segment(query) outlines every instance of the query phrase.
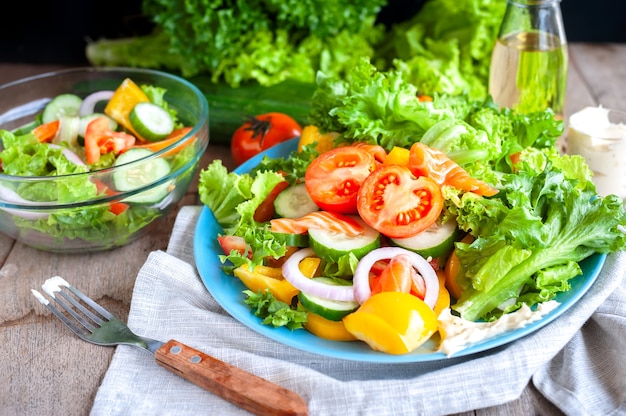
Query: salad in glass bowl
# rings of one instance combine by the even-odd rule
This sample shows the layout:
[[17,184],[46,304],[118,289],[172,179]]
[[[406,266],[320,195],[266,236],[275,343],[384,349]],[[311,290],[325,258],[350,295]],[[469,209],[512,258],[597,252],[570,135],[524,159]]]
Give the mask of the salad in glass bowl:
[[179,77],[159,71],[127,68],[77,68],[34,76],[0,86],[0,231],[25,244],[43,250],[72,253],[104,250],[122,246],[140,237],[165,216],[186,192],[199,166],[199,161],[208,144],[208,105],[205,97],[194,85]]

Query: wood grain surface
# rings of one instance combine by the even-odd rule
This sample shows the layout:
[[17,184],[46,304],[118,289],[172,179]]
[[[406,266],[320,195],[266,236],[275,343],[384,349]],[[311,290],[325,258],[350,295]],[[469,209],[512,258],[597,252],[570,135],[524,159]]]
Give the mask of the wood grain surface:
[[[0,346],[0,415],[88,415],[97,390],[112,358],[114,349],[92,345],[79,339],[39,305],[30,293],[30,288],[38,288],[49,277],[59,274],[125,321],[128,315],[136,275],[151,251],[166,249],[171,229],[179,208],[169,214],[164,223],[150,234],[125,247],[102,253],[76,255],[47,253],[20,244],[4,235],[0,235]],[[566,110],[567,116],[588,105],[601,105],[626,110],[626,44],[569,44],[570,62]],[[560,415],[559,411],[539,394],[530,383],[520,396],[503,405],[466,412],[461,415]],[[7,64],[0,63],[0,84],[27,76],[62,68],[58,66]],[[222,159],[226,167],[232,168],[233,164],[226,146],[210,145],[201,162],[202,168],[215,159]],[[179,206],[198,204],[197,177]]]

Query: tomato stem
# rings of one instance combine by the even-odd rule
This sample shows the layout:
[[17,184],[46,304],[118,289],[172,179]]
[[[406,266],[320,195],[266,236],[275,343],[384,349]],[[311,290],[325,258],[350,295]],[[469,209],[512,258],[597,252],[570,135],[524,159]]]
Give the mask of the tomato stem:
[[271,128],[271,117],[266,120],[261,120],[256,117],[248,115],[246,116],[248,125],[244,130],[252,132],[252,139],[257,139],[255,138],[260,137],[260,143],[262,147],[265,136]]

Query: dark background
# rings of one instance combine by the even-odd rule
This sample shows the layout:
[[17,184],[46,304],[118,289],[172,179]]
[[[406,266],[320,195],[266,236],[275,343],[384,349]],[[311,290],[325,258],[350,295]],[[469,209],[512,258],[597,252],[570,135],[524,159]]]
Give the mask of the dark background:
[[[86,64],[85,49],[88,39],[115,38],[139,35],[149,33],[152,24],[141,15],[141,0],[60,0],[36,1],[23,0],[11,3],[12,7],[11,19],[6,13],[0,26],[0,61],[9,62],[59,64]],[[566,35],[569,42],[626,42],[626,1],[622,0],[562,0],[561,6]],[[416,13],[425,0],[389,0],[388,6],[383,9],[379,16],[382,22],[389,23],[400,21]]]

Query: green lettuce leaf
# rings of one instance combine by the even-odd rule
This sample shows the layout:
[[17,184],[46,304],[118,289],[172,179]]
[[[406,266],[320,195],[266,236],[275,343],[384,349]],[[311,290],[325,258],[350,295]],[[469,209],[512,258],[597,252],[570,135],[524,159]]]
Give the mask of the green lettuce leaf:
[[[499,193],[491,199],[474,197],[469,194],[447,200],[455,202],[448,209],[456,216],[459,227],[472,233],[477,239],[471,244],[457,243],[457,253],[463,268],[462,280],[467,288],[453,308],[467,320],[492,319],[507,311],[517,309],[523,301],[534,303],[551,299],[559,292],[569,289],[568,280],[582,272],[577,263],[595,253],[607,253],[623,250],[626,246],[626,213],[623,208],[623,201],[616,196],[598,197],[587,171],[577,158],[561,158],[548,150],[542,164],[537,163],[537,154],[533,154],[530,163],[521,162],[517,173],[503,175]],[[518,301],[501,310],[499,306],[519,296]]]
[[254,219],[254,214],[256,210],[278,183],[284,182],[283,176],[273,171],[264,171],[253,174],[239,174],[227,171],[220,160],[215,160],[200,172],[199,187],[200,200],[212,211],[218,224],[222,227],[225,234],[243,237],[252,252],[252,259],[234,252],[221,256],[222,262],[230,261],[233,268],[245,263],[252,268],[256,265],[262,264],[264,258],[269,257],[279,258],[285,254],[286,248],[285,244],[278,242],[269,230],[269,224],[258,223]]

